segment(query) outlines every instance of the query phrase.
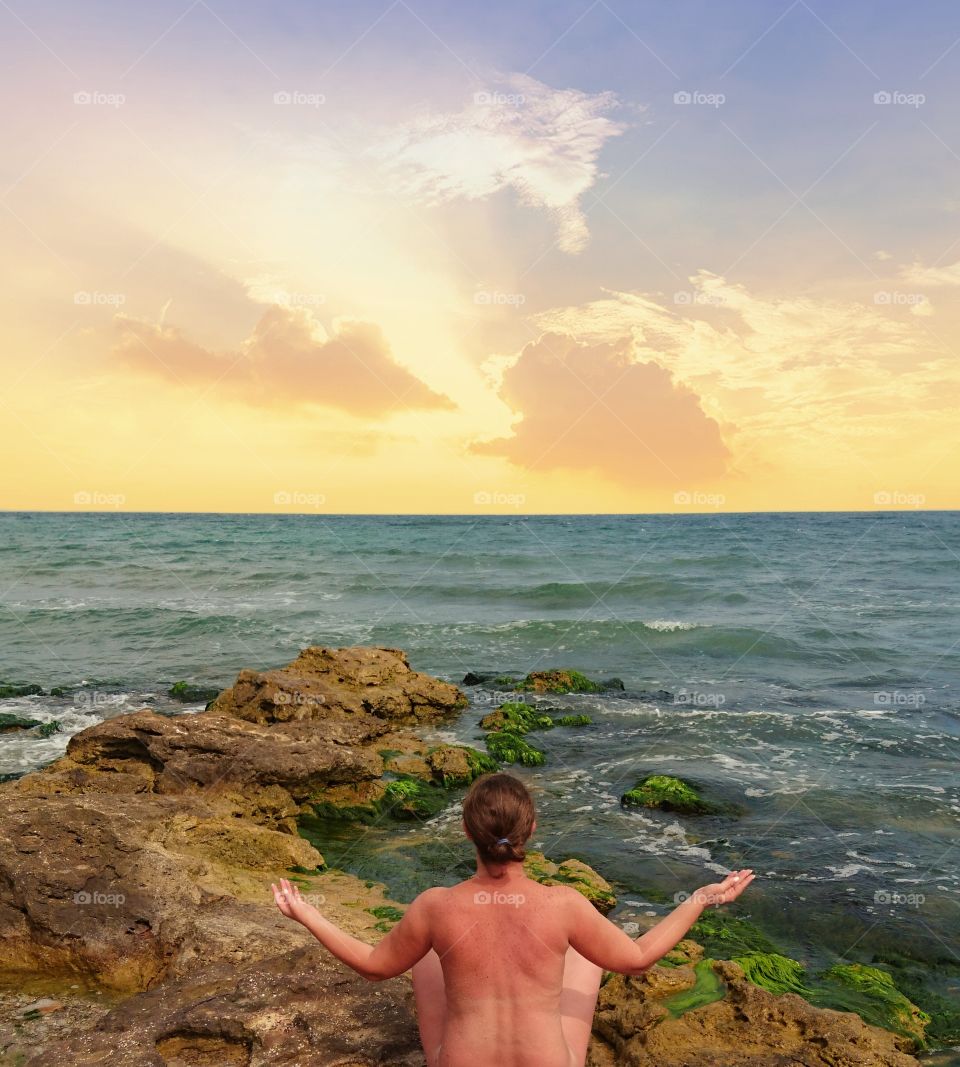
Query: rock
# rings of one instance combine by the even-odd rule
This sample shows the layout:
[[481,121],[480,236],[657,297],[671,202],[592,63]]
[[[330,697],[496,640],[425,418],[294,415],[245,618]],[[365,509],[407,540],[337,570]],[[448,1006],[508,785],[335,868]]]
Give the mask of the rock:
[[234,686],[219,695],[209,710],[254,722],[263,723],[330,717],[334,715],[367,715],[397,723],[414,723],[435,721],[465,706],[468,699],[457,687],[411,669],[403,651],[383,648],[355,648],[335,649],[311,647],[302,651],[298,658],[286,667],[260,672],[249,670],[241,671]]
[[180,974],[204,959],[229,959],[238,963],[304,942],[304,933],[266,904],[269,881],[295,866],[316,866],[323,858],[305,839],[263,828],[221,812],[197,798],[88,793],[80,796],[12,792],[5,786],[0,841],[0,970],[52,974],[87,974],[106,987],[128,992],[141,990],[171,974]]
[[745,980],[743,970],[736,963],[718,962],[712,966],[727,987],[725,997],[674,1018],[662,1002],[672,993],[671,983],[658,976],[653,979],[613,975],[601,987],[586,1067],[842,1067],[919,1067],[918,1061],[905,1050],[907,1040],[865,1023],[858,1015],[815,1008],[793,993],[775,996]]
[[28,718],[9,713],[0,713],[0,733],[18,731],[31,729],[42,725],[41,721]]
[[610,884],[597,872],[580,860],[572,858],[556,863],[546,858],[543,853],[528,850],[524,863],[524,870],[527,876],[545,885],[567,885],[580,892],[604,915],[610,912],[616,904],[616,897]]
[[412,1006],[412,985],[404,978],[372,985],[339,964],[315,944],[276,954],[239,968],[226,960],[213,963],[189,978],[166,983],[127,1000],[104,1016],[96,1025],[48,1047],[25,1061],[25,1067],[167,1067],[197,1065],[212,1067],[303,1067],[308,1064],[350,1067],[423,1067],[423,1058]]
[[486,730],[505,730],[520,734],[524,734],[532,730],[549,729],[554,727],[555,723],[551,716],[526,703],[513,701],[504,703],[481,719],[479,725]]
[[508,763],[519,763],[525,766],[534,766],[543,765],[547,760],[542,750],[536,748],[525,741],[523,737],[512,731],[503,730],[488,733],[485,739],[488,750],[496,761]]
[[220,690],[216,688],[191,685],[185,681],[178,681],[172,685],[168,692],[168,697],[183,703],[201,703],[208,704],[219,696]]
[[599,682],[591,680],[579,671],[568,669],[554,669],[530,672],[516,687],[521,690],[529,690],[541,693],[596,693],[614,690],[624,690],[624,684],[619,678],[613,678]]
[[646,776],[620,798],[623,806],[639,806],[690,815],[711,814],[719,813],[723,809],[718,805],[707,802],[699,794],[695,786],[685,780],[671,776],[654,774]]
[[35,695],[43,695],[43,691],[42,687],[36,684],[0,683],[0,698],[14,698]]
[[59,1001],[49,998],[41,998],[30,1003],[19,1010],[19,1015],[26,1018],[50,1014],[63,1009],[63,1004]]

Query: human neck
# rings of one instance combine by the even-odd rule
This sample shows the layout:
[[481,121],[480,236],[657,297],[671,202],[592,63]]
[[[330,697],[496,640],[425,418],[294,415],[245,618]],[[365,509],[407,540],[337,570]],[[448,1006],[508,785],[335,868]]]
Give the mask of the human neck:
[[500,881],[504,880],[509,881],[521,879],[525,877],[522,863],[518,861],[508,861],[504,863],[487,863],[478,854],[477,859],[477,872],[475,877],[482,879],[487,878]]

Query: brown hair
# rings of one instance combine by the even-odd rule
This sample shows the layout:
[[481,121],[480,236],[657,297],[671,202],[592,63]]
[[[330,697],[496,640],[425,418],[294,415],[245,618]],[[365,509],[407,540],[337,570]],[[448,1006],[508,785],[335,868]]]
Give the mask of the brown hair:
[[523,861],[525,854],[524,846],[531,834],[535,817],[534,801],[525,785],[518,779],[505,772],[486,773],[474,781],[463,801],[463,818],[467,829],[482,859],[487,862],[504,863],[510,861]]

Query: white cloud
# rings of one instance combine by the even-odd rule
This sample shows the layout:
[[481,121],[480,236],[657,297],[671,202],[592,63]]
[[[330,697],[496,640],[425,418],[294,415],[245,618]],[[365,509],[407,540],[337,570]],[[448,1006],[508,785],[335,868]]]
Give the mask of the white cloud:
[[525,204],[549,211],[558,229],[557,246],[569,254],[581,251],[589,237],[579,198],[592,186],[598,175],[597,158],[606,140],[623,132],[626,126],[608,117],[618,102],[611,92],[592,94],[573,89],[555,90],[523,74],[506,75],[475,94],[460,111],[426,116],[405,124],[374,151],[398,175],[403,192],[429,203],[443,203],[457,199],[480,200],[510,187]]
[[900,273],[905,280],[918,285],[935,286],[953,286],[960,285],[960,261],[944,267],[924,267],[919,262],[903,267]]

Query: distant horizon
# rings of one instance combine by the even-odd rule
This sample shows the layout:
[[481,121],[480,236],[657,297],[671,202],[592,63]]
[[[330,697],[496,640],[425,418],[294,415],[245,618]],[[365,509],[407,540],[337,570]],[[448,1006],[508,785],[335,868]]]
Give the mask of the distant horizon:
[[310,512],[141,510],[106,509],[92,510],[69,510],[26,508],[0,508],[0,514],[65,515],[120,515],[217,516],[347,518],[353,517],[472,518],[549,517],[692,517],[778,515],[893,515],[916,514],[960,514],[960,508],[904,508],[848,509],[841,508],[779,509],[760,509],[748,511],[722,510],[701,511],[569,512],[498,511],[492,512]]

